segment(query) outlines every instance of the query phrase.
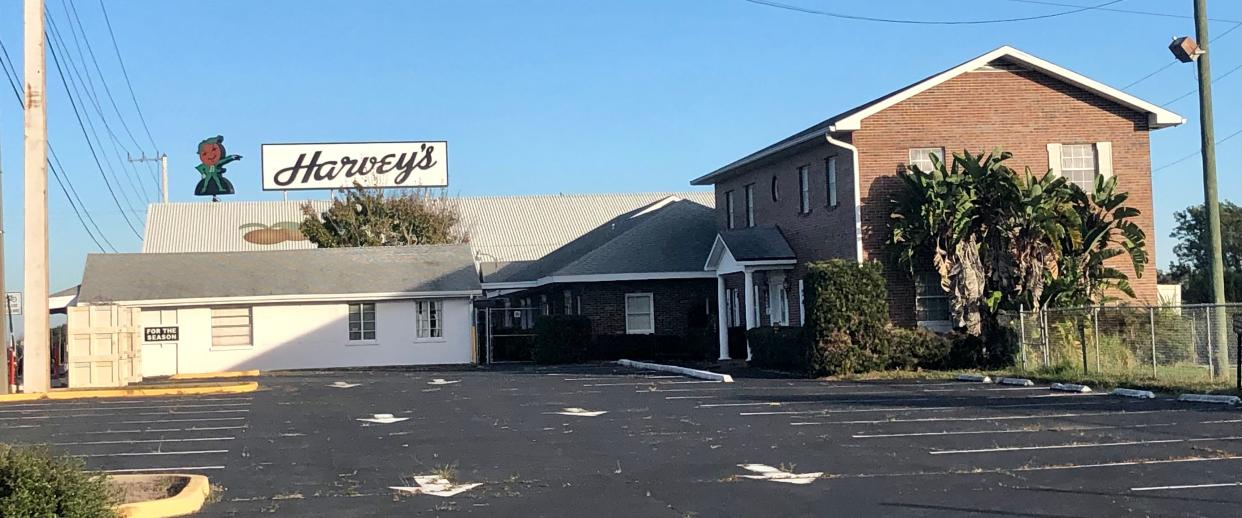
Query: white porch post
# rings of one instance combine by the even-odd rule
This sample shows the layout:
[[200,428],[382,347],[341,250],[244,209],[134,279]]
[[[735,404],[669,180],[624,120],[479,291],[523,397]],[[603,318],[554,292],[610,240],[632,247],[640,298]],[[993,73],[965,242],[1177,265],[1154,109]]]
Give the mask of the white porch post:
[[719,360],[730,360],[728,345],[728,327],[727,294],[724,276],[717,275],[718,285],[717,293],[718,305],[719,353]]
[[[755,315],[756,301],[754,297],[754,286],[753,273],[748,267],[744,271],[744,301],[746,320],[746,329],[749,330],[757,326]],[[748,340],[747,341],[747,362],[752,359],[751,352]]]

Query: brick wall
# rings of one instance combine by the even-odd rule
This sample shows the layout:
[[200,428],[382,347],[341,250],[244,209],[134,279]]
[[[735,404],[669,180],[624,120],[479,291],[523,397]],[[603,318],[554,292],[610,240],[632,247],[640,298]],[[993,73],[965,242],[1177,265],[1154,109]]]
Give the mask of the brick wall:
[[716,279],[680,279],[637,281],[554,284],[509,295],[515,306],[521,298],[530,298],[537,308],[541,295],[546,295],[549,302],[549,311],[558,314],[564,314],[564,292],[569,291],[573,301],[575,315],[580,305],[581,314],[591,318],[593,334],[625,334],[625,295],[629,293],[652,293],[655,315],[655,334],[668,335],[685,335],[690,326],[690,311],[711,312],[703,317],[703,321],[710,327],[716,322]]

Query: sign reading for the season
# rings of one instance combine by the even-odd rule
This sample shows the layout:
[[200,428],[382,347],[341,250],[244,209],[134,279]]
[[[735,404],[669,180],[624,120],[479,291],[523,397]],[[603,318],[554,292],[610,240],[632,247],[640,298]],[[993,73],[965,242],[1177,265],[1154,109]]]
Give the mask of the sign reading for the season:
[[448,185],[447,162],[447,142],[440,141],[298,144],[262,144],[262,178],[264,190],[297,190],[350,188],[356,183],[364,187],[401,188],[406,187],[444,187]]
[[179,326],[161,326],[159,327],[144,327],[144,342],[164,342],[177,341],[179,338]]

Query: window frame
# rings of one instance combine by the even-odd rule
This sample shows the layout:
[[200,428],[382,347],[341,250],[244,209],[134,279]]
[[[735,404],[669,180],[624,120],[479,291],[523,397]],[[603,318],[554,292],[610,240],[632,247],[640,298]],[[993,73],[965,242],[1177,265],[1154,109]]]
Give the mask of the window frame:
[[[1061,143],[1060,148],[1060,176],[1066,179],[1066,182],[1077,186],[1085,192],[1090,193],[1094,192],[1096,179],[1101,175],[1100,160],[1100,153],[1094,143]],[[1067,167],[1066,160],[1083,159],[1088,157],[1091,161],[1089,187],[1085,187],[1072,177],[1070,173],[1081,173],[1089,170],[1081,167]],[[1086,149],[1090,156],[1068,156],[1071,149]]]
[[[415,301],[415,324],[414,342],[442,342],[446,340],[444,333],[444,310],[443,299],[421,299]],[[428,308],[426,318],[424,318],[424,307]],[[427,336],[422,336],[426,330]]]
[[[948,306],[948,311],[943,319],[924,319],[926,310],[924,306],[926,300],[943,300],[948,304],[952,296],[941,288],[937,273],[932,271],[917,272],[913,278],[915,297],[914,303],[915,317],[918,327],[925,327],[940,330],[950,330],[952,326],[952,312],[951,305]],[[920,289],[924,275],[931,281],[932,285],[939,291],[931,294],[926,293],[926,288]]]
[[[624,294],[624,317],[626,332],[627,335],[636,334],[655,334],[655,318],[654,295],[650,292],[638,292]],[[636,312],[631,312],[631,299],[647,299],[648,303],[648,309],[646,313]],[[643,315],[647,315],[649,326],[646,328],[632,328],[630,324],[630,317]]]
[[[377,343],[378,334],[377,331],[377,310],[376,303],[372,302],[356,302],[347,304],[347,343],[352,345],[372,343]],[[359,308],[357,314],[359,327],[358,338],[354,338],[355,331],[353,329],[355,315],[354,310],[355,306]],[[370,338],[366,337],[367,332],[366,307],[370,305]]]
[[755,183],[744,185],[745,218],[746,228],[752,228],[756,226],[754,200]]
[[798,167],[797,171],[799,184],[799,214],[809,214],[811,211],[811,196],[810,173],[810,164]]
[[771,197],[773,202],[780,202],[779,181],[779,175],[773,175],[771,182]]
[[837,157],[834,155],[825,158],[825,171],[827,188],[828,208],[836,207],[839,205],[838,192],[837,164]]
[[[214,351],[227,350],[238,350],[253,349],[254,345],[254,334],[253,327],[254,321],[253,306],[219,306],[210,308],[209,312],[211,335],[210,350]],[[241,328],[246,327],[247,344],[216,344],[217,337],[216,332],[216,328]],[[216,325],[216,318],[236,318],[241,315],[221,315],[217,316],[216,311],[239,310],[246,310],[246,323],[244,326],[240,325]],[[224,335],[227,336],[242,336],[240,335]]]
[[726,219],[727,229],[731,230],[736,228],[735,207],[736,209],[734,191],[730,190],[725,192]]
[[909,148],[907,156],[907,168],[918,165],[920,170],[925,173],[930,172],[933,168],[932,163],[929,156],[926,162],[927,166],[925,169],[919,162],[923,162],[921,158],[915,159],[915,152],[936,152],[939,159],[943,162],[945,161],[945,149],[943,146],[939,147],[932,147],[923,147]]
[[574,306],[574,302],[573,295],[571,290],[563,290],[563,303],[564,307],[563,312],[566,315],[573,315]]

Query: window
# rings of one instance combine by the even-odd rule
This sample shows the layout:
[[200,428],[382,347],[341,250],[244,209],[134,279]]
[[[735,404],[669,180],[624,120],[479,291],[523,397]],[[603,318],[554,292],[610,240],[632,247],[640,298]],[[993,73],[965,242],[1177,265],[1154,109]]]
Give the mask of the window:
[[745,186],[744,185],[745,203],[746,227],[755,227],[754,202],[754,184],[750,184]]
[[250,347],[253,345],[252,338],[252,313],[250,307],[233,307],[231,308],[211,308],[212,348]]
[[929,172],[935,168],[930,157],[934,154],[943,162],[945,155],[944,148],[914,148],[909,150],[908,162],[907,166],[915,166],[924,172]]
[[1095,146],[1091,144],[1062,144],[1061,149],[1061,174],[1068,182],[1078,186],[1088,193],[1094,192],[1098,164]]
[[732,229],[736,228],[735,219],[735,208],[734,191],[727,191],[725,194],[725,200],[727,224],[727,229]]
[[439,300],[420,300],[416,302],[416,339],[432,339],[443,338],[443,303]]
[[810,213],[810,169],[809,165],[805,165],[798,168],[798,172],[800,195],[800,213],[805,214]]
[[778,176],[774,175],[771,181],[771,194],[773,202],[779,202],[779,187]]
[[916,319],[920,322],[945,322],[951,320],[951,308],[949,294],[941,287],[939,274],[935,272],[923,272],[915,275],[916,301]]
[[806,303],[804,287],[804,280],[800,279],[798,283],[799,311],[799,325],[804,326],[806,325],[805,319]]
[[355,303],[348,305],[348,339],[351,341],[367,341],[376,339],[376,328],[375,303]]
[[827,192],[828,198],[827,202],[829,207],[835,207],[838,205],[837,184],[837,175],[836,156],[826,158],[826,174]]
[[654,333],[653,295],[649,293],[642,294],[625,294],[626,334],[649,334]]
[[564,309],[563,307],[564,314],[569,315],[573,315],[573,299],[572,292],[566,289],[563,293],[563,301]]
[[726,291],[726,310],[728,319],[727,322],[729,327],[737,327],[742,325],[741,316],[741,305],[739,299],[739,290],[736,288],[731,288]]

